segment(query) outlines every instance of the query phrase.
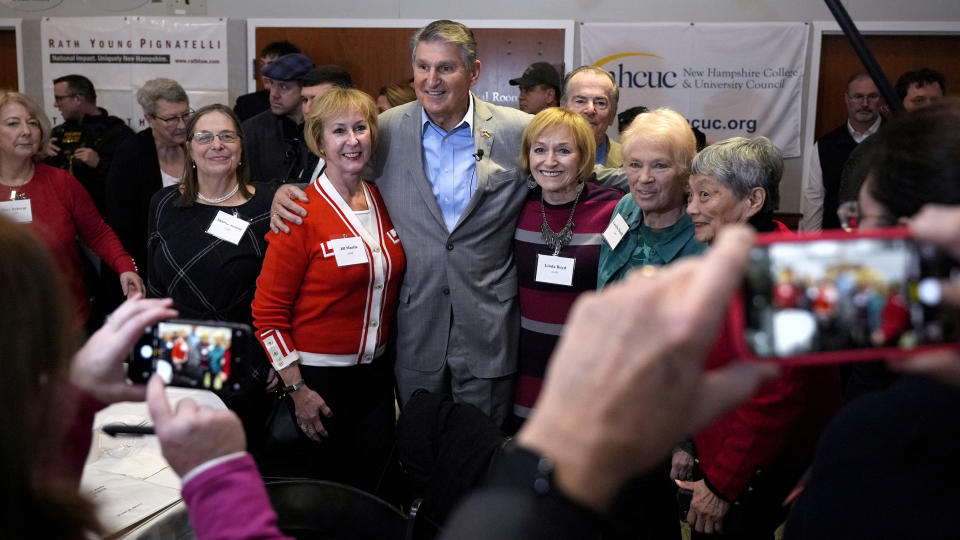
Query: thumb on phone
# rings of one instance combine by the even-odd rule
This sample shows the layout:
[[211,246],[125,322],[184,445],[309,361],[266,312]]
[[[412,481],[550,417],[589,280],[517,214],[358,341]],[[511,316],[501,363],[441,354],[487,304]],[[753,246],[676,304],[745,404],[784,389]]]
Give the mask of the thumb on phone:
[[173,413],[166,395],[164,382],[159,375],[155,374],[148,380],[146,400],[148,411],[158,433],[163,427],[167,425],[172,417]]

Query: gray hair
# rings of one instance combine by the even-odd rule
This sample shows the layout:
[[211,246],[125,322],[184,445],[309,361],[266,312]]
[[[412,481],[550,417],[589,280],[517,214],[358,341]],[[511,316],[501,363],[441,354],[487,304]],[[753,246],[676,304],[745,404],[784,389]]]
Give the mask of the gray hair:
[[411,60],[415,62],[417,45],[421,42],[443,42],[457,45],[461,50],[461,58],[467,70],[472,72],[478,58],[477,49],[477,43],[473,33],[469,28],[461,23],[449,20],[437,20],[428,24],[416,32],[411,39]]
[[137,92],[137,101],[142,108],[144,113],[148,115],[154,115],[157,109],[156,104],[159,99],[174,103],[188,102],[189,99],[184,89],[174,80],[167,78],[158,78],[147,81]]
[[759,187],[764,189],[766,193],[765,205],[757,214],[771,214],[779,208],[779,186],[783,171],[783,155],[779,148],[768,139],[762,136],[751,139],[736,137],[710,145],[696,155],[691,165],[691,174],[697,174],[713,176],[729,187],[738,199],[745,199],[753,188]]
[[607,77],[611,81],[612,90],[611,94],[607,96],[611,103],[612,108],[615,112],[618,108],[619,96],[619,90],[615,79],[611,73],[597,66],[591,65],[587,65],[576,68],[564,77],[563,83],[561,103],[565,104],[569,93],[569,87],[571,79],[576,75],[583,72],[589,72]]

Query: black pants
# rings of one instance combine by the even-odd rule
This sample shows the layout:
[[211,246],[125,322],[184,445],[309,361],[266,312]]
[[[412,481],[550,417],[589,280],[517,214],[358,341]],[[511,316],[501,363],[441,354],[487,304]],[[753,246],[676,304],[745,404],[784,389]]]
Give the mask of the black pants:
[[608,518],[604,524],[602,536],[604,540],[649,539],[679,540],[682,536],[675,495],[676,486],[669,476],[671,465],[669,459],[646,473],[628,482],[615,499],[608,513]]
[[332,418],[321,418],[329,436],[320,443],[304,439],[281,453],[261,456],[261,472],[264,476],[312,478],[334,481],[351,485],[375,494],[381,491],[384,477],[389,467],[395,439],[395,417],[392,367],[389,362],[379,359],[370,364],[345,367],[323,367],[301,366],[300,370],[307,386],[321,396],[333,413]]

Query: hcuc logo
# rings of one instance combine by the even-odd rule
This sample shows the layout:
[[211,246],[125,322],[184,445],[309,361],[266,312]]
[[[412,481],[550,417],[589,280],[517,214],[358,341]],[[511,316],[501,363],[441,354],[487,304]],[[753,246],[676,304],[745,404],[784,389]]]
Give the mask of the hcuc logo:
[[[623,63],[619,61],[614,70],[608,70],[619,88],[672,88],[676,86],[678,74],[674,71],[640,70],[633,71],[626,69]],[[619,53],[599,60],[593,65],[603,67],[612,61],[631,56],[641,56],[662,59],[662,57],[649,53]]]

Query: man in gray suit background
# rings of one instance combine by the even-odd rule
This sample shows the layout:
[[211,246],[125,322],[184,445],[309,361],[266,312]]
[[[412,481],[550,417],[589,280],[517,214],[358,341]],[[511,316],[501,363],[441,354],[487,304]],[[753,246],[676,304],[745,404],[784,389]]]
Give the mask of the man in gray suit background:
[[[526,179],[518,164],[522,133],[531,116],[515,109],[485,103],[470,92],[481,71],[475,38],[469,28],[453,21],[437,20],[420,29],[412,38],[415,102],[390,109],[380,115],[380,135],[374,176],[406,252],[408,262],[398,304],[395,372],[401,405],[419,388],[451,394],[456,401],[474,404],[501,425],[511,409],[513,376],[516,370],[519,321],[516,268],[512,252],[512,240],[519,211],[525,201]],[[293,187],[284,187],[275,197],[273,228],[285,230],[281,217],[298,223],[304,212],[293,200],[307,198]]]

